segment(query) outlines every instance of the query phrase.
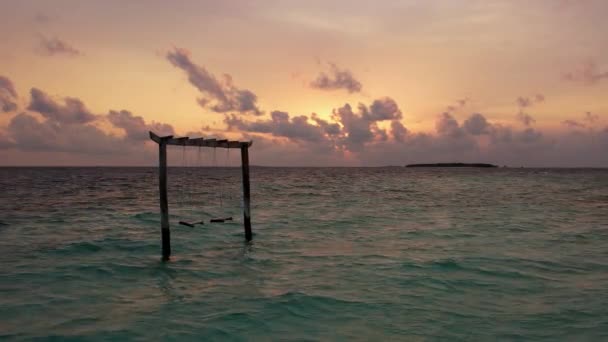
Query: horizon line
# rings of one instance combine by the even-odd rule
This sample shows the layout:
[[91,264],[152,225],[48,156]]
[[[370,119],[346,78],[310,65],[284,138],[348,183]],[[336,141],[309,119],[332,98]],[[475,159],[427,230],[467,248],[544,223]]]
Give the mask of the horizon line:
[[[158,165],[0,165],[0,168],[158,168]],[[390,165],[368,166],[347,166],[331,165],[325,166],[303,165],[280,166],[268,165],[250,165],[250,167],[265,168],[393,168],[416,169],[405,167],[410,164],[406,164],[402,165]],[[529,169],[546,169],[550,168],[555,169],[608,169],[608,166],[527,166],[523,165],[519,166],[513,166],[503,165],[489,169],[501,169],[505,168],[514,169],[528,168]],[[236,166],[183,166],[177,165],[175,166],[168,166],[168,168],[240,168],[240,165]],[[443,167],[428,167],[434,169],[440,169]],[[444,168],[455,169],[449,167]],[[418,167],[421,168],[427,168],[425,167]]]

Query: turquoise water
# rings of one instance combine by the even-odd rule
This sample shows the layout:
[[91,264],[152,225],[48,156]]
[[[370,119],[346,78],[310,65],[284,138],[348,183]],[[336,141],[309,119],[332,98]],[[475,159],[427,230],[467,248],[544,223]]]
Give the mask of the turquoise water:
[[[239,211],[239,169],[170,169],[173,260],[161,263],[156,169],[152,168],[0,168],[0,337],[15,339],[48,338],[83,340],[319,340],[567,340],[600,341],[608,337],[608,170],[511,169],[299,168],[252,168],[252,189],[254,242],[245,244]],[[193,220],[233,215],[238,221],[190,228],[176,224],[180,219]]]

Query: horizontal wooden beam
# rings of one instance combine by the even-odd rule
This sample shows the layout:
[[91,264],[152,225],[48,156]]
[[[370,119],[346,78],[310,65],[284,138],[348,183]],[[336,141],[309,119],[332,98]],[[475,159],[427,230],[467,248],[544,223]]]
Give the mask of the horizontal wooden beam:
[[150,131],[149,133],[150,139],[151,139],[157,143],[160,143],[161,141],[161,140],[173,138],[173,135],[161,137],[154,133],[155,132]]
[[230,141],[225,139],[221,140],[213,139],[195,138],[191,139],[187,137],[174,138],[173,136],[166,136],[162,137],[150,131],[150,138],[157,143],[160,144],[180,146],[191,146],[208,147],[231,148],[251,147],[252,141],[245,142],[235,141]]

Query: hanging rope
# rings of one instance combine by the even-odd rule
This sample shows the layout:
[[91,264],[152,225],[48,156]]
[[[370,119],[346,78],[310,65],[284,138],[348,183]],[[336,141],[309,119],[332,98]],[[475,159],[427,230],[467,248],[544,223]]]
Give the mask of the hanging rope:
[[[231,203],[233,199],[232,192],[229,186],[230,182],[230,168],[229,170],[230,164],[230,148],[226,148],[226,158],[225,162],[226,172],[226,178],[225,183],[228,188],[227,199],[230,203]],[[230,206],[233,204],[229,204]]]
[[[196,165],[195,176],[200,176],[201,168],[201,153],[202,149],[201,146],[198,146],[197,157],[197,163]],[[195,187],[199,183],[194,181],[200,178],[198,177],[192,177],[192,183],[193,181],[192,188],[194,192]],[[199,193],[200,195],[200,191],[196,191],[197,196]],[[199,197],[198,195],[197,198]]]
[[182,161],[181,170],[179,170],[180,174],[180,183],[178,187],[180,204],[179,205],[182,212],[183,212],[185,203],[184,196],[184,187],[185,173],[184,175],[186,163],[186,149],[185,145],[183,146],[182,147]]
[[[218,148],[214,147],[213,152],[213,164],[215,172],[213,173],[217,173],[219,168],[218,166],[217,159],[217,149]],[[219,198],[220,208],[224,207],[223,206],[222,195],[222,185],[220,180],[219,188],[219,192],[218,196]],[[214,179],[217,181],[220,179]]]

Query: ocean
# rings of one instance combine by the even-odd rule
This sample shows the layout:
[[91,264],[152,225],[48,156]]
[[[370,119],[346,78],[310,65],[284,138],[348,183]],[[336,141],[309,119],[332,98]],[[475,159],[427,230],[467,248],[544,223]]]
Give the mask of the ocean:
[[[253,242],[245,243],[240,208],[240,170],[236,168],[170,168],[169,193],[173,258],[168,262],[161,262],[157,170],[153,168],[0,168],[0,338],[12,340],[49,339],[67,340],[326,341],[436,341],[522,340],[533,341],[595,341],[608,340],[608,169],[595,169],[353,168],[277,168],[255,167],[251,169]],[[233,221],[210,225],[209,218],[233,216]],[[193,228],[177,224],[179,220],[206,222]]]

